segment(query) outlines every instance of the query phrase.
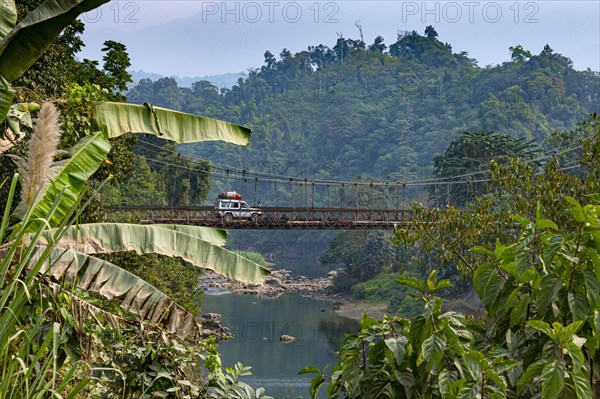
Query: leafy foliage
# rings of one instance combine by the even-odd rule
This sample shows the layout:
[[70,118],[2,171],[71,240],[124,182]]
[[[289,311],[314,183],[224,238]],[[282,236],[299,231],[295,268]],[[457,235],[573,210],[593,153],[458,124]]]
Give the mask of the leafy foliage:
[[131,65],[129,57],[124,44],[110,40],[104,42],[105,47],[101,50],[106,53],[103,58],[104,64],[104,71],[109,80],[108,84],[102,85],[112,91],[125,91],[127,88],[127,83],[133,82],[131,76],[127,70]]
[[455,312],[442,313],[442,301],[436,294],[452,284],[447,280],[438,281],[436,270],[431,271],[425,281],[410,277],[401,277],[396,281],[413,289],[423,304],[421,315],[412,320],[387,317],[381,322],[364,317],[359,335],[348,336],[342,345],[337,364],[330,375],[314,367],[307,370],[316,373],[310,390],[313,397],[321,386],[328,380],[328,397],[426,397],[439,398],[488,397],[500,398],[559,397],[590,398],[600,395],[600,370],[598,362],[600,263],[600,203],[597,192],[600,128],[594,115],[578,128],[593,134],[584,142],[581,165],[585,172],[573,177],[550,164],[542,174],[535,174],[530,165],[514,161],[506,165],[492,164],[494,183],[499,186],[490,196],[478,199],[466,209],[428,210],[421,206],[414,208],[420,222],[412,232],[397,229],[398,241],[415,245],[425,257],[435,254],[441,264],[455,264],[472,277],[472,284],[483,304],[485,315],[477,319]]
[[259,388],[255,390],[246,383],[239,381],[239,378],[243,376],[251,375],[251,367],[245,366],[238,362],[233,368],[226,368],[226,373],[220,372],[217,378],[213,380],[213,386],[209,393],[208,398],[213,399],[229,398],[236,399],[274,399],[271,397],[266,395],[264,388]]
[[[396,281],[415,289],[424,305],[422,314],[411,322],[407,319],[386,317],[382,322],[363,317],[360,334],[348,336],[342,345],[338,358],[341,362],[333,368],[330,378],[316,368],[308,371],[317,373],[310,388],[313,399],[321,385],[329,378],[328,397],[408,398],[413,397],[452,398],[485,396],[501,398],[514,397],[533,397],[540,394],[542,398],[570,397],[587,398],[597,395],[600,387],[600,369],[597,365],[600,303],[598,297],[600,282],[597,272],[599,266],[600,205],[582,205],[570,199],[569,211],[579,227],[572,231],[556,231],[558,227],[540,216],[535,220],[519,218],[523,228],[519,238],[514,244],[506,245],[497,242],[493,251],[475,272],[473,284],[485,306],[487,318],[472,323],[461,314],[453,312],[441,313],[442,300],[434,294],[449,285],[448,280],[437,281],[435,271],[429,274],[426,282],[404,276]],[[538,235],[540,244],[533,248],[533,238]]]
[[587,197],[596,193],[598,189],[598,176],[600,165],[597,155],[600,147],[600,120],[594,114],[568,134],[574,137],[585,137],[579,155],[580,159],[576,165],[571,162],[564,171],[557,162],[551,162],[545,166],[543,172],[538,172],[532,164],[516,160],[503,164],[494,161],[490,163],[491,178],[489,194],[474,200],[464,208],[452,207],[428,209],[417,203],[413,204],[414,217],[416,222],[412,231],[405,229],[396,229],[397,242],[401,243],[407,248],[411,248],[421,255],[423,263],[437,265],[443,270],[455,266],[465,275],[472,275],[476,269],[475,262],[480,253],[492,252],[495,241],[509,242],[518,238],[517,230],[506,227],[514,226],[516,222],[512,215],[521,215],[530,219],[536,218],[543,209],[550,220],[566,228],[574,228],[573,221],[569,216],[568,203],[564,196],[572,196],[579,201],[585,201]]
[[158,177],[156,172],[152,172],[147,163],[145,157],[140,156],[135,158],[133,164],[133,168],[123,182],[119,185],[119,181],[115,180],[116,184],[104,186],[102,192],[103,202],[108,205],[118,205],[122,204],[133,205],[167,205],[166,194],[158,187]]
[[340,290],[344,291],[346,284],[341,284],[342,280],[349,279],[356,281],[364,281],[373,277],[384,270],[389,271],[393,270],[394,266],[395,256],[390,238],[382,232],[367,232],[346,231],[341,233],[333,239],[330,245],[321,258],[321,264],[329,269],[341,268],[340,273],[336,280]]

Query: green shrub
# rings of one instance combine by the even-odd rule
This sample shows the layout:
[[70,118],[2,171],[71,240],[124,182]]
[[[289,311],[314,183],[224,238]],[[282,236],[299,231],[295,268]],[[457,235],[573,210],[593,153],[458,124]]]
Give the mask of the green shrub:
[[421,314],[413,320],[387,316],[380,322],[364,316],[359,334],[346,336],[338,355],[339,363],[333,367],[331,376],[311,365],[300,373],[315,373],[309,392],[314,399],[324,381],[328,381],[327,397],[366,398],[526,398],[539,397],[543,399],[566,398],[587,399],[600,397],[600,229],[600,205],[581,206],[576,200],[566,197],[573,225],[561,231],[555,223],[543,217],[539,205],[535,220],[516,216],[522,230],[517,242],[507,245],[497,241],[492,251],[482,247],[473,248],[480,261],[473,277],[473,286],[485,306],[486,317],[473,320],[458,312],[442,312],[442,299],[436,296],[440,290],[452,286],[449,280],[438,281],[436,270],[429,274],[426,281],[411,277],[399,277],[397,281],[417,291],[422,305]]

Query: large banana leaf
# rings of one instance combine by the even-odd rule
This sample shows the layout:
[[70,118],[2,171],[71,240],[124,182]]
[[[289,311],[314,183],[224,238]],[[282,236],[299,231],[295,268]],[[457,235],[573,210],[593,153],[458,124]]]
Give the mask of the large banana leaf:
[[0,124],[4,121],[9,111],[11,105],[14,98],[14,94],[15,94],[14,90],[10,84],[5,78],[0,75]]
[[1,0],[0,19],[0,41],[15,27],[17,19],[17,12],[15,2],[12,0]]
[[72,249],[84,253],[92,254],[125,251],[134,251],[139,254],[153,253],[173,257],[179,257],[195,266],[210,269],[217,273],[233,279],[255,284],[261,282],[269,274],[268,270],[253,262],[221,247],[223,234],[208,228],[195,228],[198,233],[191,235],[192,229],[179,230],[180,226],[170,227],[151,225],[143,225],[112,223],[99,223],[97,224],[84,224],[66,229],[58,245],[59,247]]
[[[15,2],[12,0],[1,0],[0,5],[1,6],[0,13],[0,41],[15,27],[17,19],[17,12]],[[0,122],[2,122],[6,116],[14,96],[14,92],[11,87],[9,82],[0,75]],[[0,138],[2,135],[0,132]]]
[[[202,334],[202,327],[196,321],[193,315],[168,297],[155,287],[133,274],[109,262],[69,249],[52,248],[48,260],[41,269],[40,273],[46,273],[58,280],[62,280],[70,284],[76,283],[81,289],[96,292],[110,300],[117,298],[122,299],[120,306],[125,309],[139,315],[142,319],[157,323],[164,324],[167,330],[182,337],[193,336],[199,338]],[[43,253],[44,247],[38,247],[38,254]],[[33,262],[38,261],[35,256]]]
[[20,77],[46,50],[54,41],[63,29],[74,21],[80,14],[93,9],[109,1],[107,0],[46,0],[21,20],[0,42],[0,74],[10,82]]
[[[60,203],[50,219],[48,220],[51,226],[57,226],[73,206],[78,203],[78,198],[90,177],[98,168],[105,159],[111,147],[109,142],[101,132],[85,137],[69,150],[69,157],[54,164],[52,168],[56,168],[56,173],[41,199],[37,201],[32,212],[32,218],[45,218],[58,195],[62,192],[62,197]],[[32,223],[31,230],[36,229],[36,224]]]
[[185,234],[193,236],[221,247],[226,244],[227,234],[228,234],[227,230],[220,229],[208,227],[185,225],[161,224],[154,224],[154,226],[161,228],[165,228],[170,230],[179,231]]
[[[117,227],[126,230],[128,229],[124,226],[131,226],[154,227],[158,229],[165,229],[173,232],[177,232],[194,237],[201,240],[220,247],[224,246],[226,242],[227,232],[226,230],[208,227],[166,224],[143,225],[119,223],[98,223],[94,224],[84,224],[68,226],[61,230],[62,245],[81,252],[90,253],[96,253],[107,252],[101,249],[102,245],[96,245],[95,241],[84,242],[80,233],[86,234],[89,232],[97,233],[111,231]],[[113,249],[109,252],[129,251],[128,246],[125,245],[120,248],[114,244]],[[57,229],[51,229],[45,234],[44,239],[55,233]],[[90,247],[97,246],[97,250]],[[47,239],[44,243],[48,243]],[[91,248],[85,248],[86,246]]]
[[149,104],[141,105],[107,102],[100,102],[94,108],[94,122],[96,128],[106,133],[110,139],[128,133],[140,133],[153,134],[161,138],[181,143],[187,143],[201,141],[219,140],[239,145],[248,145],[251,133],[251,129],[245,127],[214,119],[174,111],[153,106]]

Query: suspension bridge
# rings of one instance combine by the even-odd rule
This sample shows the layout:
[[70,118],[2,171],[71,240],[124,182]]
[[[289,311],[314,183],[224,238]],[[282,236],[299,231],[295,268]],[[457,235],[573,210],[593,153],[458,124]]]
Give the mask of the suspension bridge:
[[[391,229],[396,226],[409,228],[417,222],[408,207],[407,202],[415,199],[415,194],[419,188],[422,197],[425,186],[429,189],[429,194],[435,198],[440,194],[449,201],[451,193],[456,190],[469,197],[478,186],[489,184],[491,177],[488,170],[478,170],[451,177],[385,181],[370,180],[354,181],[343,181],[283,175],[273,173],[253,171],[242,167],[234,167],[211,162],[209,167],[204,163],[181,156],[179,152],[165,149],[152,143],[139,140],[142,144],[158,153],[171,152],[171,158],[148,157],[148,163],[185,171],[188,175],[188,188],[192,176],[207,176],[211,179],[219,179],[222,187],[238,187],[248,207],[246,214],[220,212],[213,206],[169,206],[125,205],[104,207],[109,219],[123,213],[133,215],[144,223],[155,224],[174,224],[216,227],[228,229],[284,229],[288,230],[297,229]],[[274,194],[282,187],[287,195],[286,206],[261,206],[257,195],[267,192]],[[555,150],[549,154],[526,162],[536,162],[578,149],[580,144]],[[579,165],[565,165],[561,170],[576,169]],[[174,186],[173,192],[182,189]],[[412,188],[412,195],[406,195]],[[437,204],[444,206],[449,203]]]
[[218,214],[214,207],[206,206],[175,206],[171,207],[159,206],[113,206],[105,208],[107,212],[113,215],[123,212],[140,215],[142,223],[157,224],[173,224],[215,227],[230,229],[264,229],[268,230],[277,229],[342,229],[346,230],[355,229],[392,229],[395,225],[404,226],[409,226],[413,223],[411,211],[405,210],[379,209],[302,208],[295,208],[277,207],[260,208],[260,217],[252,218],[234,218],[230,220]]

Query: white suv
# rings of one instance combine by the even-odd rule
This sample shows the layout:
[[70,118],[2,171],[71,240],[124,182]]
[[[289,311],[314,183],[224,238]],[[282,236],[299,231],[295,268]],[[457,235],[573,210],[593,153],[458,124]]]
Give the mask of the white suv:
[[251,208],[245,201],[234,199],[228,199],[218,198],[215,202],[215,211],[216,216],[221,218],[228,223],[234,219],[248,219],[254,221],[258,221],[262,215],[262,211],[258,208]]

